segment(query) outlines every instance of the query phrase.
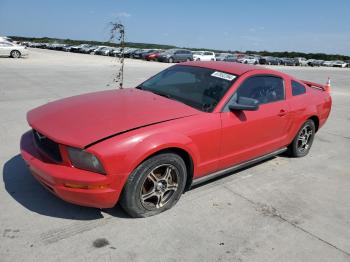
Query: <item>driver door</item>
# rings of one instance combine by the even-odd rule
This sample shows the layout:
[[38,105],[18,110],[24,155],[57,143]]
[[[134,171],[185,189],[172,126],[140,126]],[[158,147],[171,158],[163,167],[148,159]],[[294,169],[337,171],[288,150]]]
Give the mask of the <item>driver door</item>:
[[[222,141],[221,152],[220,169],[222,169],[238,164],[274,151],[284,146],[290,121],[288,112],[289,110],[285,98],[285,92],[284,81],[281,77],[269,75],[255,75],[246,79],[240,86],[230,100],[221,113],[222,129]],[[260,108],[256,111],[230,111],[228,105],[237,101],[238,97],[246,97],[258,100]]]

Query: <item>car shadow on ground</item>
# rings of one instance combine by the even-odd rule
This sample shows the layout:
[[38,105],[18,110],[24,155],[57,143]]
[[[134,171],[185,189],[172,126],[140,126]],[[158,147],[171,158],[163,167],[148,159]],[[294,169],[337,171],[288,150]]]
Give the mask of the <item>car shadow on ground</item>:
[[12,197],[15,200],[27,209],[42,215],[67,219],[78,220],[94,220],[103,218],[102,211],[115,217],[124,218],[130,218],[119,206],[109,209],[103,209],[103,210],[95,208],[84,207],[68,203],[58,198],[47,190],[33,178],[25,163],[20,155],[16,155],[5,163],[3,169],[3,179],[6,190]]

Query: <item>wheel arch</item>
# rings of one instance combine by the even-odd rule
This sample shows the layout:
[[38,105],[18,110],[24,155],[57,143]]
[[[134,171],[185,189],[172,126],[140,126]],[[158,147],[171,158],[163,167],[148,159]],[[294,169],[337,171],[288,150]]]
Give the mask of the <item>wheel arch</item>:
[[319,120],[318,116],[314,115],[308,118],[308,119],[312,120],[314,122],[315,126],[315,132],[317,132],[319,128]]

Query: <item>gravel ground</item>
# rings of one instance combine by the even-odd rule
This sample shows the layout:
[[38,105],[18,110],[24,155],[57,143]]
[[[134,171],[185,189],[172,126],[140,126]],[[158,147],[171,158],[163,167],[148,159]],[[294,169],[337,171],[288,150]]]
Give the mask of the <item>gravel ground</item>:
[[[3,182],[0,186],[0,261],[184,261],[350,261],[350,133],[350,70],[337,68],[272,67],[303,79],[324,83],[329,75],[332,80],[333,87],[332,94],[334,102],[330,119],[317,135],[310,153],[306,158],[292,159],[281,156],[195,188],[186,193],[175,207],[167,212],[145,219],[130,219],[118,206],[108,211],[71,205],[57,198],[41,187],[29,174],[19,154],[19,138],[28,128],[25,117],[27,110],[50,101],[77,94],[113,88],[113,74],[118,68],[113,58],[35,49],[31,49],[29,57],[22,59],[0,58],[0,164],[2,168]],[[125,86],[134,86],[169,65],[155,62],[126,60]]]

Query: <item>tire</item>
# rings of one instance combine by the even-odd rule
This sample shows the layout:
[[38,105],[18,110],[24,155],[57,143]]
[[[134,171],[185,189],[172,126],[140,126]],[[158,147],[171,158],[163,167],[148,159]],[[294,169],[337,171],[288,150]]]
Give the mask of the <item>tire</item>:
[[168,63],[174,63],[174,59],[171,57],[169,58],[168,59]]
[[13,58],[20,58],[21,57],[21,53],[17,50],[13,50],[12,52],[11,50],[10,56]]
[[120,204],[125,211],[132,217],[146,217],[156,215],[169,209],[177,203],[183,192],[185,187],[187,176],[186,166],[183,160],[179,155],[172,153],[164,153],[154,156],[145,161],[138,166],[129,177],[126,183],[120,200]]
[[[289,151],[291,156],[294,157],[301,157],[306,156],[309,152],[313,142],[315,134],[315,126],[314,122],[310,119],[309,118],[302,126],[297,133],[294,139],[290,145],[289,146]],[[307,136],[305,135],[308,134]]]
[[[192,60],[189,58],[186,59],[187,63],[188,62]],[[200,61],[200,60],[199,59],[199,61]]]

